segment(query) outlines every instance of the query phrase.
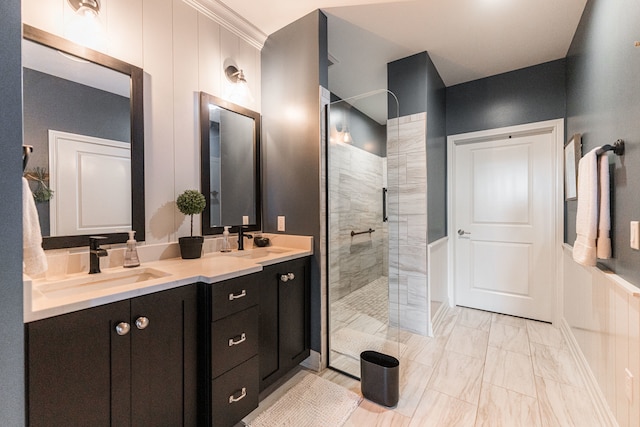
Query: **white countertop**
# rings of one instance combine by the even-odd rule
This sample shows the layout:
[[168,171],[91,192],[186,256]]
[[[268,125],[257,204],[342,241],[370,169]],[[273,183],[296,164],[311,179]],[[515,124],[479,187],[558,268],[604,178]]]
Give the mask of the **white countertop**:
[[[44,278],[33,279],[24,276],[24,323],[152,293],[198,282],[202,282],[210,284],[261,271],[264,266],[312,255],[313,251],[312,237],[295,236],[299,239],[272,239],[274,246],[250,249],[228,253],[214,252],[205,254],[202,258],[191,260],[173,258],[149,262],[142,262],[141,266],[133,268],[114,267],[102,269],[102,273],[89,275],[86,271],[67,275],[61,280],[48,280]],[[149,273],[146,280],[130,283],[102,286],[98,285],[120,275],[132,275]],[[66,287],[71,282],[73,286]]]

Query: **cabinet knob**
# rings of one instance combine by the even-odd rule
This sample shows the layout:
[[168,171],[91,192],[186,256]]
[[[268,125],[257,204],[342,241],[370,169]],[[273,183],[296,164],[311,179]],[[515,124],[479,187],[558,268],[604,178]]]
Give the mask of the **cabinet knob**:
[[115,329],[117,334],[121,336],[123,336],[129,333],[130,329],[130,324],[129,324],[125,322],[121,322],[116,325]]
[[295,274],[291,272],[284,274],[281,275],[280,279],[282,282],[286,282],[290,280],[294,280],[295,278]]
[[149,324],[149,319],[145,317],[141,316],[142,317],[137,318],[135,322],[136,327],[141,330],[145,329]]
[[239,401],[243,399],[247,395],[246,391],[246,387],[243,387],[239,396],[235,398],[233,394],[229,396],[229,404],[231,404]]

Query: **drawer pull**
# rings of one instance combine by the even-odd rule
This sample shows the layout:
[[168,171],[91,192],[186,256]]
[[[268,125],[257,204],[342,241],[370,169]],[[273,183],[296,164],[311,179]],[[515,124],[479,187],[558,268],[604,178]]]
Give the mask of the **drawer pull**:
[[229,404],[231,404],[239,401],[243,399],[247,395],[246,388],[247,387],[243,387],[241,390],[241,394],[236,398],[233,394],[229,396]]
[[247,295],[246,290],[243,289],[239,294],[236,294],[230,293],[228,297],[229,299],[229,301],[233,301],[233,300],[242,298],[246,296]]
[[240,335],[240,339],[236,341],[232,338],[229,339],[228,344],[229,347],[240,344],[246,340],[246,335],[247,334],[243,333]]

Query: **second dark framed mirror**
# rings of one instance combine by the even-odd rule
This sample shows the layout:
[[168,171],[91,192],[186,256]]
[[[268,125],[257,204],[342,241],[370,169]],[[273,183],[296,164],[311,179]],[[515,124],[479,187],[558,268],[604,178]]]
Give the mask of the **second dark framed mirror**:
[[201,163],[201,188],[207,202],[202,218],[202,235],[222,234],[224,226],[232,226],[232,231],[237,231],[237,226],[244,226],[244,230],[253,231],[261,229],[261,208],[260,149],[261,117],[258,113],[201,91],[200,97]]

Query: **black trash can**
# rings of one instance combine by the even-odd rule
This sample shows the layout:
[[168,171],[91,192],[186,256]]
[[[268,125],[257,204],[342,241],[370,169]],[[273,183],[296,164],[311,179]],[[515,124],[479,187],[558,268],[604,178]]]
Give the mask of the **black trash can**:
[[367,399],[384,406],[391,407],[397,405],[399,398],[399,361],[394,357],[374,351],[365,351],[360,354],[361,377],[361,389],[363,396]]

